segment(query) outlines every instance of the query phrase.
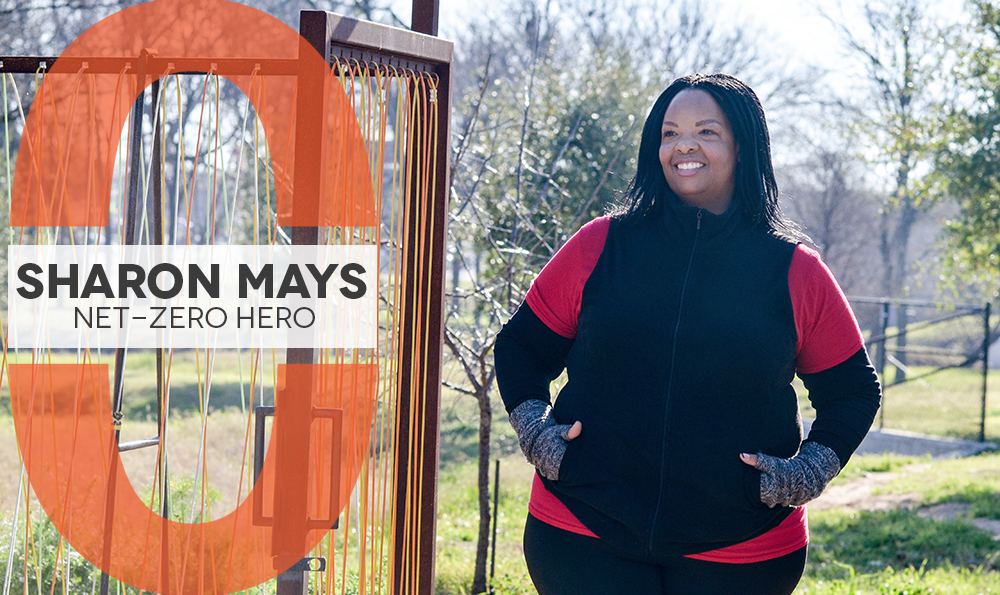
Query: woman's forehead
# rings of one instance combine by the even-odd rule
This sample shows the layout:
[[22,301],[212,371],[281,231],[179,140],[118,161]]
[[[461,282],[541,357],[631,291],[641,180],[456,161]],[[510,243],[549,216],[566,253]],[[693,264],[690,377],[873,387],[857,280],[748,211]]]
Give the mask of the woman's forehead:
[[712,95],[703,90],[695,88],[689,88],[681,91],[672,99],[665,113],[663,125],[667,126],[671,124],[675,126],[681,123],[694,123],[698,125],[705,125],[710,120],[722,125],[728,125],[727,119],[723,111]]

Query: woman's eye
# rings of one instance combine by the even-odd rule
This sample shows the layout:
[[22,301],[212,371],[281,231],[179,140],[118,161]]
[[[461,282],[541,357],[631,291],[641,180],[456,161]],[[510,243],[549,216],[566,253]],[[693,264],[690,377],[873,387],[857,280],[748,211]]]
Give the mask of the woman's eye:
[[715,134],[717,133],[713,130],[709,129],[704,129],[703,131],[702,129],[702,134]]
[[671,137],[676,135],[676,133],[672,131],[665,131],[663,134],[664,137]]

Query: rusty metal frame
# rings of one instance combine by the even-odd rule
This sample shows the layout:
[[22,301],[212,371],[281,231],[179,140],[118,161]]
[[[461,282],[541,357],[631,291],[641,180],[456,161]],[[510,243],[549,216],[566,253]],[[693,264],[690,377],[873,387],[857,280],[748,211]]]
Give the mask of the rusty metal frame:
[[[406,278],[403,289],[403,303],[408,304],[399,330],[401,337],[398,418],[420,420],[415,428],[402,424],[396,437],[395,530],[392,593],[403,594],[414,581],[420,594],[433,594],[438,467],[440,444],[440,395],[443,349],[443,323],[450,152],[449,144],[453,43],[432,36],[437,30],[437,1],[414,3],[414,27],[427,27],[429,35],[386,26],[322,11],[303,11],[300,16],[300,34],[331,64],[348,57],[433,74],[438,78],[436,97],[418,98],[426,102],[437,101],[437,138],[433,140],[437,155],[434,187],[427,202],[419,204],[414,195],[404,197],[404,223],[411,239],[403,256],[410,271],[429,271],[423,278]],[[421,561],[417,577],[402,577],[400,573],[405,548],[415,548]],[[423,506],[410,514],[410,524],[421,527],[415,543],[406,544],[407,502],[420,501]],[[414,491],[404,480],[411,471],[407,466],[412,455],[422,474]],[[425,295],[429,306],[418,312],[414,306]],[[418,452],[410,452],[411,444],[423,445]],[[429,219],[436,222],[435,226],[423,225]]]

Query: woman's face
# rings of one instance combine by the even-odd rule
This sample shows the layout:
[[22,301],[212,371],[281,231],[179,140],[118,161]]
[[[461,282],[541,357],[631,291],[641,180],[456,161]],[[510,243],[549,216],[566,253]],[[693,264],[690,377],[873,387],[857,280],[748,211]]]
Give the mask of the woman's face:
[[667,183],[676,195],[685,203],[718,214],[725,212],[731,204],[735,185],[735,169],[738,158],[738,151],[730,124],[725,114],[713,97],[706,91],[690,88],[681,91],[673,98],[666,111],[662,126],[659,156]]

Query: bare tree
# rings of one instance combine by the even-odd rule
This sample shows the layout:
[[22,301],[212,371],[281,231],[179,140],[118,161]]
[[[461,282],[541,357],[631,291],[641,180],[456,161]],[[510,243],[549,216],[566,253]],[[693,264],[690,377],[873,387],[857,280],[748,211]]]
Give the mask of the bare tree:
[[867,186],[860,159],[846,147],[834,148],[816,146],[803,162],[784,168],[782,201],[788,215],[801,226],[847,293],[864,295],[876,293],[881,283],[881,270],[878,246],[870,240],[878,235],[878,203]]
[[[908,280],[913,262],[910,256],[911,234],[929,200],[923,189],[922,178],[930,157],[930,141],[936,121],[936,106],[944,102],[942,89],[947,89],[947,81],[941,74],[949,58],[940,28],[924,13],[924,3],[914,0],[871,0],[864,5],[863,12],[866,26],[863,31],[846,24],[846,19],[825,15],[839,30],[846,48],[862,65],[864,76],[860,81],[859,102],[844,98],[843,105],[857,123],[858,136],[866,142],[861,152],[873,166],[883,169],[886,191],[880,203],[878,239],[883,268],[881,291],[887,297],[904,297],[909,291]],[[898,324],[903,329],[907,323],[905,309],[901,309]],[[900,339],[900,347],[905,347],[905,334]]]

